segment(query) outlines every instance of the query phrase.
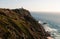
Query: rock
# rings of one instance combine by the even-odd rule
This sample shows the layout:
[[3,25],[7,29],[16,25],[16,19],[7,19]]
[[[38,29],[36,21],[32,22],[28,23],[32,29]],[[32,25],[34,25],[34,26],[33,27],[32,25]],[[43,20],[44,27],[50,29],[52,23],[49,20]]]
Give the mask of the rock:
[[33,18],[28,10],[24,9],[4,9],[0,8],[0,37],[3,39],[47,39],[48,35],[44,29],[41,24],[37,23],[39,22],[37,21]]

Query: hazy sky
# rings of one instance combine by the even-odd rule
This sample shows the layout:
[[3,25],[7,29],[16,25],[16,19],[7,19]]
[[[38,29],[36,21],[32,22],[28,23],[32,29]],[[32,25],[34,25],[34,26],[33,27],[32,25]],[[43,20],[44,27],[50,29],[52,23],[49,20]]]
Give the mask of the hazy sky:
[[31,11],[37,11],[50,12],[60,12],[60,0],[0,0],[0,8],[18,8],[23,7]]

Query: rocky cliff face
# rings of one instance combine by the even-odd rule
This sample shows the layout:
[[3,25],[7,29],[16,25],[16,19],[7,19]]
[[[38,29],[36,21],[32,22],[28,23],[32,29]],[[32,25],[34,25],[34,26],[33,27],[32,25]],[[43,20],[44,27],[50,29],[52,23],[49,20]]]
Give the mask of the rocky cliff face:
[[40,24],[33,18],[28,10],[22,9],[11,9],[13,10],[9,9],[0,9],[0,38],[3,39],[47,39],[47,36],[49,36],[49,34],[45,32],[45,31],[41,24]]

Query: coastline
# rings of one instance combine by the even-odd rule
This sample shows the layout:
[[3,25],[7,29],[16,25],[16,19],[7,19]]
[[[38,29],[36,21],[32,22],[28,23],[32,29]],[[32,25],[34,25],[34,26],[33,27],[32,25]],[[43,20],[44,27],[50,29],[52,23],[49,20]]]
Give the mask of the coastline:
[[[47,37],[47,39],[55,39],[53,38],[52,38],[51,34],[50,34],[48,30],[47,32],[45,28],[45,31],[49,34],[51,35]],[[41,21],[38,21],[38,24],[39,22],[42,26],[46,26],[44,25],[48,24]]]

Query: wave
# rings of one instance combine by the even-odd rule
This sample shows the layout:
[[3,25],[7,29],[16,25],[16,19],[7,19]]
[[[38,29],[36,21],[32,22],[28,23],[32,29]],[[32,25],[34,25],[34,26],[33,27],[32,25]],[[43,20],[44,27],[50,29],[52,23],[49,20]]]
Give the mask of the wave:
[[46,32],[47,32],[47,31],[51,34],[52,38],[57,39],[57,38],[60,39],[60,36],[58,30],[54,28],[50,27],[51,26],[47,23],[43,23],[42,21],[39,21],[39,22],[44,28]]
[[57,32],[59,30],[49,27],[49,24],[46,24],[44,25],[43,26],[45,30],[50,32],[55,31]]
[[48,32],[56,31],[57,32],[59,30],[49,27],[50,25],[46,23],[44,23],[41,21],[39,21],[40,25],[41,23],[43,27],[44,27],[45,31],[50,31]]

